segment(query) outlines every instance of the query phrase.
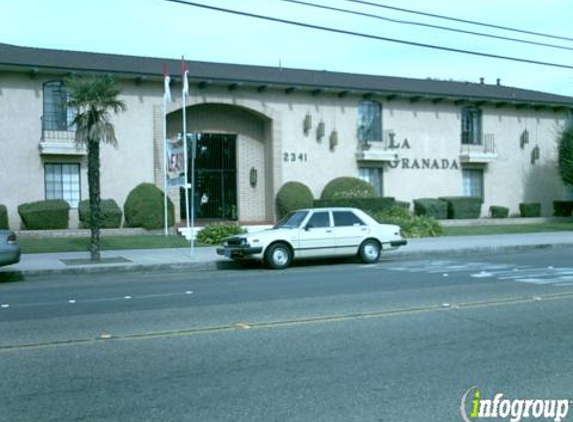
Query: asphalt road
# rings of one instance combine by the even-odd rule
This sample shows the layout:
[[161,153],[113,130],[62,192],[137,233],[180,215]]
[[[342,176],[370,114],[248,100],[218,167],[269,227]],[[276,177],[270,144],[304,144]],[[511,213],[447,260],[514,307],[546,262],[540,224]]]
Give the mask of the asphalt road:
[[573,312],[573,266],[567,249],[497,256],[458,257],[450,259],[386,259],[373,266],[351,263],[305,263],[281,272],[252,268],[195,274],[179,272],[51,277],[0,281],[0,421],[7,421],[385,421],[460,421],[461,396],[472,386],[479,386],[485,399],[500,393],[509,398],[573,399]]

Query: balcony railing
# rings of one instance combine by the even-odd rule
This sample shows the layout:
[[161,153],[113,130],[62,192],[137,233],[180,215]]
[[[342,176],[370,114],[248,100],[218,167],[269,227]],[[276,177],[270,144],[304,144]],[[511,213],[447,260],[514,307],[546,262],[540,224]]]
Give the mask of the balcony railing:
[[44,155],[86,155],[87,151],[85,146],[75,142],[75,128],[72,127],[66,128],[66,125],[57,125],[52,122],[47,122],[42,117],[42,134],[39,145],[40,153]]
[[397,148],[395,148],[394,138],[395,134],[393,130],[383,130],[383,138],[379,141],[372,141],[364,142],[359,141],[356,156],[357,160],[362,161],[393,161],[397,159]]
[[460,152],[460,161],[463,163],[486,163],[494,161],[497,157],[495,146],[495,136],[492,134],[484,134],[480,140],[482,142],[478,144],[462,144]]

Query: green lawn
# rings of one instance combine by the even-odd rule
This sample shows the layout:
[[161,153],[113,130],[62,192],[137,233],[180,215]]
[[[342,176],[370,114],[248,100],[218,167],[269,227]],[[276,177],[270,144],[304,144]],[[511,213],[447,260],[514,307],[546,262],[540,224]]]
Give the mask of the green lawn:
[[444,227],[444,236],[484,235],[508,234],[523,233],[554,232],[552,231],[573,231],[573,223],[544,223],[540,224],[503,225],[478,226]]
[[[187,247],[191,244],[181,236],[140,235],[132,236],[108,236],[100,238],[101,250],[136,249],[165,248],[170,248]],[[89,251],[89,237],[42,238],[19,238],[18,241],[23,253],[73,252],[78,251]],[[205,246],[200,244],[195,244],[198,246]]]

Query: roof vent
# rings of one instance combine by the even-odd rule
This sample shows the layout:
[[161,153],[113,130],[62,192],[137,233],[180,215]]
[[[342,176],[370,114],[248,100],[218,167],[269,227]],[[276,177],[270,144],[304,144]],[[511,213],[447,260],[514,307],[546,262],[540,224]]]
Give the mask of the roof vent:
[[482,84],[483,85],[485,81],[484,78],[485,77],[480,77],[480,84]]
[[496,83],[499,87],[501,84],[501,79],[499,78],[497,78]]

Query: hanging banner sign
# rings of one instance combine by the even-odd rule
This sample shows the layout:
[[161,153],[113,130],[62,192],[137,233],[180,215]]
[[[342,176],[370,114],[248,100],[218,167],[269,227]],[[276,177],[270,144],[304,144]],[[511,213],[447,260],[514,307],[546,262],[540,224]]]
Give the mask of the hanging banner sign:
[[166,145],[167,177],[167,187],[180,187],[185,186],[185,157],[184,144],[181,136],[176,139],[166,139]]

